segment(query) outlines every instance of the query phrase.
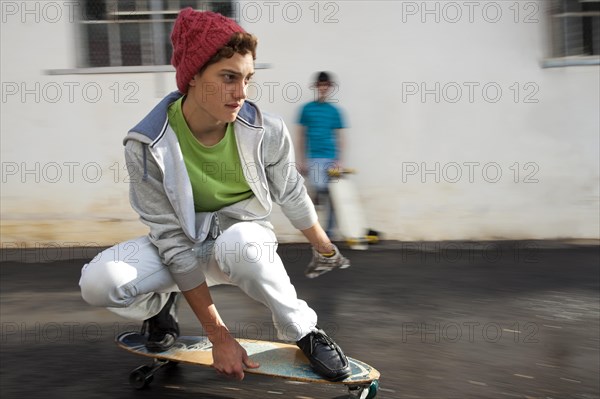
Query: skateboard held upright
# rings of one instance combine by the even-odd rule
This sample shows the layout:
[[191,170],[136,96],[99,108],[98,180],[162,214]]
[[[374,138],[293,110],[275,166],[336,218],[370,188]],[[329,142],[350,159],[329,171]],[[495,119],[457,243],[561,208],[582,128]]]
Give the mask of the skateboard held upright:
[[366,219],[360,199],[359,193],[353,181],[348,176],[357,172],[352,169],[330,169],[328,173],[330,177],[330,181],[328,186],[330,197],[336,217],[336,222],[340,232],[344,239],[351,249],[363,250],[367,249],[369,243],[374,243],[378,241],[378,233],[368,228]]

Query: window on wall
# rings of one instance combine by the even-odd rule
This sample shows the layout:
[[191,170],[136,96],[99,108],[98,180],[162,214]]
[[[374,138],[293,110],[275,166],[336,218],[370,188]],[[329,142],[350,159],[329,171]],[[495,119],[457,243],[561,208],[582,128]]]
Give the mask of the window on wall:
[[182,8],[189,7],[202,11],[209,10],[218,12],[229,17],[233,17],[233,5],[231,1],[137,0],[85,0],[85,9],[79,22],[79,43],[78,66],[84,68],[97,67],[144,66],[170,64],[172,49],[170,41],[170,34],[177,14]]
[[549,5],[550,11],[549,17],[552,37],[551,56],[554,58],[574,58],[587,59],[593,63],[597,63],[600,58],[600,0],[552,0]]

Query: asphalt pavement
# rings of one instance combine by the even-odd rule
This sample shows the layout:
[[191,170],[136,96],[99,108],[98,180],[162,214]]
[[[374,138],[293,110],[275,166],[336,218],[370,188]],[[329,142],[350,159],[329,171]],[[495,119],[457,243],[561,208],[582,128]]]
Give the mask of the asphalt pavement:
[[[327,329],[348,355],[375,366],[381,373],[379,398],[600,398],[600,297],[600,247],[596,244],[537,241],[505,241],[501,242],[383,242],[365,251],[343,250],[352,262],[352,268],[335,271],[310,281],[302,273],[311,256],[307,245],[281,245],[279,250],[298,293],[319,315],[321,326]],[[0,251],[0,317],[1,321],[0,372],[0,395],[3,399],[31,397],[56,398],[262,398],[308,399],[313,398],[346,398],[347,390],[337,385],[302,384],[260,376],[247,376],[241,383],[218,376],[212,369],[183,365],[157,374],[150,388],[139,392],[128,386],[128,372],[147,361],[116,347],[114,337],[120,332],[141,327],[104,309],[90,307],[81,299],[77,285],[81,266],[98,252],[98,248],[74,248],[56,253],[57,248],[11,249]],[[222,286],[211,289],[219,312],[237,337],[262,339],[275,338],[268,309],[246,297],[235,287]],[[179,315],[183,334],[196,335],[202,331],[186,304]]]

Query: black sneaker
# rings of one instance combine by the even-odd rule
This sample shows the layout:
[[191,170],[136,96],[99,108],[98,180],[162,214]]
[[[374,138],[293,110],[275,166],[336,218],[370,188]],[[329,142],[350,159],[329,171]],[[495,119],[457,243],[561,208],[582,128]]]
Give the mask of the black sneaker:
[[322,330],[319,329],[310,333],[297,342],[298,346],[309,360],[312,367],[319,374],[331,381],[340,381],[350,376],[351,372],[347,358],[339,346]]
[[150,352],[161,352],[166,351],[173,346],[179,334],[179,328],[176,315],[177,301],[180,294],[172,291],[167,302],[158,314],[144,321],[141,333],[143,336],[148,331],[148,337],[146,347]]

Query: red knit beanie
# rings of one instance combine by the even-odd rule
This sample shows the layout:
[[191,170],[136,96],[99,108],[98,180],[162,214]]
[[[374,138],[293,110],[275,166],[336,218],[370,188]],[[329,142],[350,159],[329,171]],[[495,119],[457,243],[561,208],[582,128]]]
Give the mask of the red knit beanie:
[[208,11],[198,12],[189,7],[180,11],[174,25],[171,37],[173,48],[173,53],[171,61],[176,70],[176,79],[178,88],[181,93],[187,93],[189,83],[193,77],[209,59],[217,53],[230,39],[234,32],[245,32],[236,22],[220,14]]

